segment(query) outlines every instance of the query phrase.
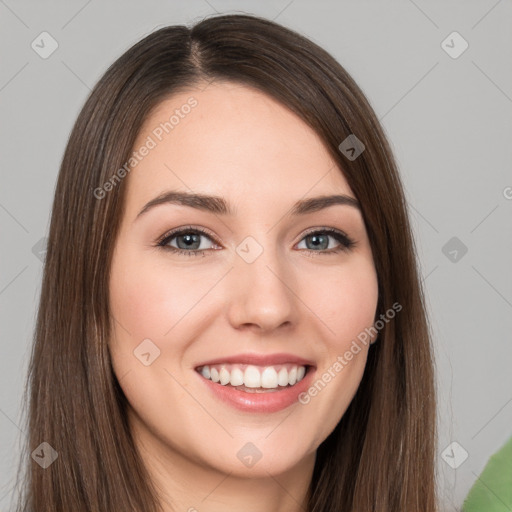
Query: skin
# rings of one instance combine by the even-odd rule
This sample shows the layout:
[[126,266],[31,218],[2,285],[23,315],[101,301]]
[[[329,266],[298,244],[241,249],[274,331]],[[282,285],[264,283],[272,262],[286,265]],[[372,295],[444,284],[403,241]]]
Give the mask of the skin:
[[[110,287],[113,334],[109,344],[114,371],[129,402],[128,421],[144,463],[160,493],[163,510],[218,512],[229,510],[291,512],[305,510],[317,449],[341,419],[357,390],[366,364],[368,344],[306,406],[299,403],[275,413],[244,413],[225,404],[207,392],[194,368],[208,359],[249,352],[268,353],[287,352],[315,361],[318,376],[327,371],[366,327],[373,325],[378,297],[377,279],[371,250],[361,211],[349,205],[338,205],[294,218],[288,212],[298,199],[338,193],[355,196],[317,134],[291,111],[260,91],[238,84],[223,82],[179,93],[162,102],[146,121],[134,147],[139,148],[156,127],[192,96],[199,102],[128,175],[124,214],[112,261]],[[136,218],[146,203],[168,189],[223,196],[237,211],[232,217],[174,204],[159,205]],[[213,238],[201,236],[202,255],[191,256],[172,253],[156,246],[157,240],[172,229],[190,225],[211,231]],[[327,254],[341,243],[329,236],[327,243],[316,250],[306,237],[308,230],[327,227],[340,230],[357,243],[353,249]],[[261,245],[263,253],[250,265],[236,253],[236,247],[249,235]],[[160,349],[160,355],[147,367],[132,352],[147,337]],[[253,467],[246,467],[235,454],[250,441],[263,455]],[[184,247],[183,236],[168,243]]]

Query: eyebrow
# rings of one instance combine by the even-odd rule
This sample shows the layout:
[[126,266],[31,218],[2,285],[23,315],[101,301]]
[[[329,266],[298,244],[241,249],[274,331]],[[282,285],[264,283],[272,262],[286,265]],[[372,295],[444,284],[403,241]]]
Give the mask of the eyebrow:
[[[186,206],[216,214],[232,216],[236,213],[226,200],[218,196],[214,196],[195,193],[172,191],[168,191],[158,196],[147,203],[138,214],[135,220],[154,207],[164,204],[173,204]],[[361,210],[359,202],[355,198],[341,194],[327,195],[298,200],[293,206],[290,213],[294,216],[298,215],[302,215],[318,211],[334,205],[347,205],[355,208]]]

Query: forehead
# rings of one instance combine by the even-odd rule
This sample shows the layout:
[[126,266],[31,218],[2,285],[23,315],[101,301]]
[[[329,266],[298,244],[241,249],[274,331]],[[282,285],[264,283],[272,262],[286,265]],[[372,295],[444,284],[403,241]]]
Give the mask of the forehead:
[[307,194],[330,193],[336,191],[353,195],[341,171],[331,157],[320,137],[293,112],[274,99],[256,89],[243,85],[229,82],[212,84],[203,89],[195,88],[176,94],[160,103],[146,120],[137,137],[134,150],[150,147],[129,174],[128,203],[145,201],[169,189],[177,189],[268,202],[280,198],[281,202],[288,197],[295,200]]

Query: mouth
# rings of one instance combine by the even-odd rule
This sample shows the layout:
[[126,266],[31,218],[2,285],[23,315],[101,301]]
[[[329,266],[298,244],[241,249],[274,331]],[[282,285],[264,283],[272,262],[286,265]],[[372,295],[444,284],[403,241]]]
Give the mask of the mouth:
[[287,363],[263,366],[252,364],[226,363],[217,363],[198,366],[195,370],[201,380],[215,397],[227,404],[246,412],[261,412],[265,413],[276,412],[292,405],[298,401],[298,396],[309,387],[316,369],[313,365],[292,363]]
[[195,369],[204,378],[222,386],[228,386],[245,391],[249,393],[272,391],[279,391],[279,388],[284,388],[293,386],[302,380],[306,374],[313,367],[310,365],[300,365],[291,363],[268,366],[261,366],[245,364],[232,364],[220,364],[199,366]]
[[276,392],[282,389],[291,387],[302,380],[312,367],[311,365],[300,365],[292,363],[266,366],[262,366],[245,364],[235,364],[222,363],[213,365],[204,365],[196,368],[196,371],[205,379],[223,386],[228,386],[249,393]]

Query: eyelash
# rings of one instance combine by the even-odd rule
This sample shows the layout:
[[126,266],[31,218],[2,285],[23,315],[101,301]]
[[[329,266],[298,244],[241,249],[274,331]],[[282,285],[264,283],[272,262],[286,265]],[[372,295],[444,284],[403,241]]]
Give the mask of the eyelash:
[[[213,242],[219,245],[210,233],[203,229],[191,226],[177,229],[167,233],[157,240],[156,247],[169,251],[176,254],[180,254],[188,256],[196,256],[200,255],[204,256],[213,249],[207,249],[185,250],[167,245],[172,239],[180,235],[187,234],[200,234],[208,238]],[[337,254],[341,252],[349,251],[356,246],[356,242],[340,231],[330,228],[321,228],[307,232],[300,241],[309,236],[321,234],[331,236],[341,244],[337,248],[328,250],[316,251],[309,249],[302,249],[312,256]]]

